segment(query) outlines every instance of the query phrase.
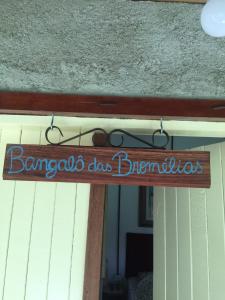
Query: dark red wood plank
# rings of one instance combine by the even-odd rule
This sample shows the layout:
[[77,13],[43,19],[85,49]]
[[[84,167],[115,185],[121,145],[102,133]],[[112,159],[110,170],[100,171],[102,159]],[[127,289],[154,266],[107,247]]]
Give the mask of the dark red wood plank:
[[56,115],[83,116],[124,117],[129,118],[133,117],[140,118],[179,117],[191,119],[195,118],[208,119],[225,119],[225,100],[220,100],[192,99],[152,97],[131,97],[109,96],[77,95],[55,94],[40,93],[12,92],[0,92],[0,113],[32,114],[39,115],[48,115],[54,112]]
[[105,185],[92,185],[91,188],[89,205],[88,228],[87,238],[86,255],[85,267],[84,284],[83,300],[99,300],[100,290],[101,263],[102,257],[102,241],[103,237],[104,217],[105,191],[106,188]]
[[175,151],[161,150],[108,148],[59,146],[19,145],[7,145],[4,169],[3,178],[9,180],[18,180],[60,182],[86,182],[94,184],[119,184],[149,186],[165,186],[188,187],[210,187],[210,169],[209,152],[193,151]]

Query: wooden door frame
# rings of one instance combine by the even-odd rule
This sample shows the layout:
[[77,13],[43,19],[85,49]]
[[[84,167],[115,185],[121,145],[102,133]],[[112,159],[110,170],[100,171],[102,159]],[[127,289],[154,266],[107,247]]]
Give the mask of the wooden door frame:
[[85,262],[84,287],[83,288],[83,300],[99,300],[100,292],[100,282],[101,272],[103,236],[104,220],[105,196],[106,189],[106,185],[91,185],[90,197],[89,204],[88,229],[87,234],[86,257]]
[[[55,115],[68,116],[96,117],[142,119],[158,119],[162,117],[166,119],[196,120],[211,121],[225,121],[225,99],[198,99],[155,97],[133,97],[111,96],[74,95],[38,93],[16,92],[0,92],[0,114],[39,115],[51,115],[53,112]],[[104,209],[105,185],[92,185],[90,196],[88,226],[86,252],[85,270],[83,296],[83,300],[99,300],[100,279],[101,269],[102,246],[104,219]]]

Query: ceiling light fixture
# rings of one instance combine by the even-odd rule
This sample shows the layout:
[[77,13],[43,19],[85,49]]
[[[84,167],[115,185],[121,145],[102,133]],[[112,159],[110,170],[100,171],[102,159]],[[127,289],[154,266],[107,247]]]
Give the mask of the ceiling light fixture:
[[215,37],[225,37],[225,0],[208,0],[207,4],[204,7],[202,11],[201,18],[201,24],[204,31],[209,35]]

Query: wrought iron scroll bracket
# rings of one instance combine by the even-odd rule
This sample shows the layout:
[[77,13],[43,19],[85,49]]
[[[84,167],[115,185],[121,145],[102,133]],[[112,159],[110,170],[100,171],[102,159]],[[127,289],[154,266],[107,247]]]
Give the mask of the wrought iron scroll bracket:
[[61,137],[65,137],[64,136],[61,129],[59,127],[55,126],[51,126],[47,128],[45,133],[45,137],[48,143],[52,145],[57,145],[59,146],[67,143],[73,140],[79,139],[83,136],[87,135],[91,133],[98,132],[102,133],[106,135],[108,135],[106,131],[104,129],[100,128],[95,128],[81,133],[66,139],[62,140],[59,142],[52,142],[49,137],[50,130],[51,131],[55,129],[59,131]]
[[[45,133],[45,137],[48,143],[51,145],[59,146],[67,143],[73,140],[79,139],[84,136],[93,133],[101,133],[105,135],[105,145],[100,144],[102,146],[123,147],[125,143],[125,136],[133,139],[134,140],[139,142],[151,149],[166,149],[167,145],[169,144],[170,138],[169,134],[164,130],[160,129],[153,132],[152,137],[152,142],[147,141],[130,133],[129,132],[122,129],[115,129],[109,132],[101,128],[95,128],[81,133],[66,139],[62,140],[59,142],[52,142],[49,136],[50,131],[54,130],[54,129],[58,130],[61,137],[63,137],[64,136],[60,128],[51,124],[51,126],[47,128]],[[165,137],[165,143],[161,145],[157,145],[155,141],[155,139],[156,135],[160,135]],[[120,143],[115,144],[114,142],[113,144],[113,135],[120,135]],[[94,139],[93,138],[94,134],[92,137],[92,141]]]

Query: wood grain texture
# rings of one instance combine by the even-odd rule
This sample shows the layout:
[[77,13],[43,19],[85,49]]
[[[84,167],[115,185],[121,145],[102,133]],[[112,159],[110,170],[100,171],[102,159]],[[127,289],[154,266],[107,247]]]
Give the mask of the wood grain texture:
[[[159,186],[194,187],[210,187],[210,167],[209,152],[194,151],[186,152],[178,151],[158,150],[119,148],[73,147],[69,146],[50,146],[28,145],[7,145],[3,176],[4,179],[9,180],[43,181],[56,182],[74,182],[98,184],[120,184],[150,186],[152,185]],[[83,158],[83,163],[77,164],[81,171],[74,170],[71,172],[64,170],[70,167],[68,160],[70,156],[74,157],[75,163],[78,157]],[[29,170],[33,163],[41,165],[39,158],[42,162],[42,168],[37,167],[37,170],[17,172],[28,161],[27,166]],[[170,161],[166,166],[166,171],[170,170],[170,174],[162,173],[162,168],[166,161]],[[11,162],[11,155],[21,157],[21,158]],[[190,175],[190,168],[197,171]],[[171,167],[171,159],[174,159],[174,167]],[[20,149],[18,150],[13,150],[13,154],[8,149]],[[49,170],[50,163],[52,159],[52,166]],[[200,169],[196,166],[201,165]],[[54,177],[48,177],[54,174]],[[104,167],[106,171],[102,171]],[[178,168],[181,171],[177,172]],[[183,170],[187,171],[185,174]]]
[[0,113],[4,113],[36,115],[49,115],[53,113],[56,115],[73,116],[99,116],[110,117],[143,118],[147,119],[165,117],[179,117],[191,119],[200,118],[205,120],[210,119],[225,119],[225,104],[224,100],[207,99],[198,99],[150,97],[132,97],[110,96],[73,95],[38,93],[16,92],[0,92]]
[[91,188],[89,209],[88,228],[85,269],[84,285],[84,289],[83,300],[99,300],[100,284],[101,267],[102,249],[103,229],[104,221],[104,214],[105,192],[105,185],[92,185]]

